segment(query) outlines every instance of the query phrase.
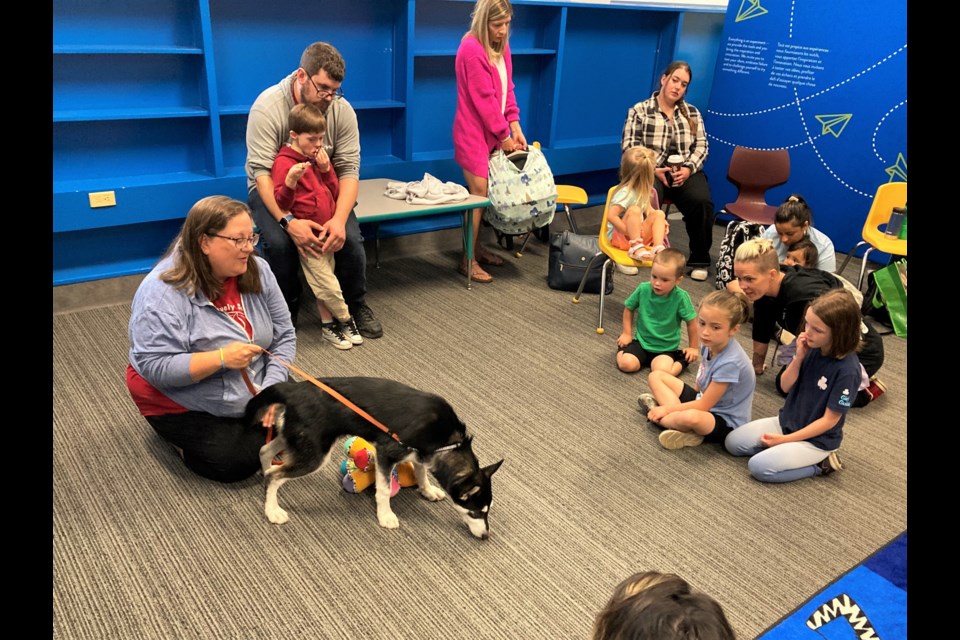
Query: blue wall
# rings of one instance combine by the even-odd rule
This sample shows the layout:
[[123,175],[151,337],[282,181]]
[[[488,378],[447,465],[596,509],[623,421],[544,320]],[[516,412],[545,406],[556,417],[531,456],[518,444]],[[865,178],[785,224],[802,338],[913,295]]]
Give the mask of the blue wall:
[[801,193],[812,206],[815,226],[831,237],[838,251],[847,252],[857,241],[877,187],[889,181],[907,181],[906,0],[856,0],[839,3],[823,0],[807,0],[801,3],[730,4],[724,25],[706,120],[711,147],[706,169],[711,177],[711,189],[718,209],[736,198],[736,188],[724,179],[734,145],[765,149],[789,149],[792,172],[788,183],[767,193],[767,203],[779,204],[791,193]]

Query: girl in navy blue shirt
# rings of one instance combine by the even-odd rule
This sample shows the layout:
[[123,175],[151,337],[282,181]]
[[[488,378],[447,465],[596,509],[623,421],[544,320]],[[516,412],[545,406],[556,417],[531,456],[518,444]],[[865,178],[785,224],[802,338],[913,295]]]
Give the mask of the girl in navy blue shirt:
[[860,367],[856,353],[861,341],[860,324],[861,320],[860,309],[851,293],[843,289],[832,289],[813,300],[805,311],[803,331],[798,335],[796,355],[783,372],[780,384],[787,393],[785,404],[777,416],[753,421],[733,431],[726,439],[725,446],[732,455],[749,456],[748,468],[752,476],[763,482],[787,482],[840,470],[843,466],[837,453],[842,440],[845,415],[856,395],[860,379]]

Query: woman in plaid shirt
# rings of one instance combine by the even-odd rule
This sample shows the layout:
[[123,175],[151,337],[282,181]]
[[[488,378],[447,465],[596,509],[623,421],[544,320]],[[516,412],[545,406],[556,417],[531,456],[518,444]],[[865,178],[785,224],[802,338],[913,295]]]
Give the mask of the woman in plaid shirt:
[[[654,184],[661,202],[666,198],[673,202],[681,211],[689,239],[690,252],[687,263],[694,280],[705,280],[712,261],[709,254],[714,220],[714,207],[703,165],[708,154],[708,143],[702,116],[698,109],[683,100],[693,75],[689,65],[683,61],[674,61],[665,70],[660,80],[660,90],[654,92],[649,99],[639,102],[629,109],[623,130],[621,145],[623,151],[636,146],[651,148],[657,155],[657,166]],[[682,165],[675,171],[667,165],[667,158],[674,153],[682,157]]]

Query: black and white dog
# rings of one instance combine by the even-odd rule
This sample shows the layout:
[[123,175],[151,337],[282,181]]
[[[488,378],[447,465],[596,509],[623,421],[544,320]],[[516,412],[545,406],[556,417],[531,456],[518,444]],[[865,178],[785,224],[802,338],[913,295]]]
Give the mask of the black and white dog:
[[[275,426],[275,436],[259,451],[266,484],[265,514],[272,523],[281,524],[288,520],[288,514],[278,505],[277,492],[286,480],[314,473],[325,465],[337,438],[349,435],[360,436],[376,446],[376,504],[379,524],[386,528],[399,528],[399,520],[390,507],[390,473],[395,464],[405,461],[413,462],[419,492],[428,500],[437,501],[449,495],[473,536],[484,540],[489,536],[488,513],[492,500],[491,477],[503,461],[481,468],[472,449],[472,439],[452,407],[443,398],[388,379],[367,377],[322,378],[321,381],[365,411],[397,436],[398,441],[312,382],[286,382],[267,387],[247,404],[245,420],[250,427]],[[273,464],[274,457],[282,452],[282,464]],[[439,488],[430,481],[428,471],[437,479]]]

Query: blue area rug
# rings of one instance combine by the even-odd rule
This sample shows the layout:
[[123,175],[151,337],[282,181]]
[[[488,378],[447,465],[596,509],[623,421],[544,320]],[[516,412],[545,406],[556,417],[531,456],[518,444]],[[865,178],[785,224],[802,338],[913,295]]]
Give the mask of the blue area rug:
[[800,607],[758,637],[763,640],[814,640],[821,638],[832,640],[901,640],[907,638],[907,533],[904,532],[874,554],[812,597]]

